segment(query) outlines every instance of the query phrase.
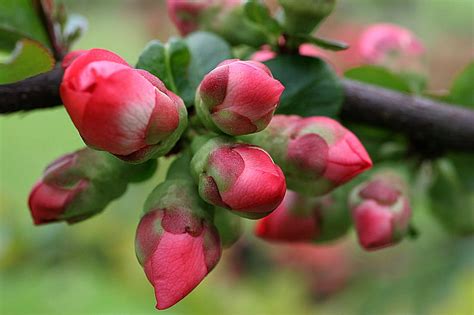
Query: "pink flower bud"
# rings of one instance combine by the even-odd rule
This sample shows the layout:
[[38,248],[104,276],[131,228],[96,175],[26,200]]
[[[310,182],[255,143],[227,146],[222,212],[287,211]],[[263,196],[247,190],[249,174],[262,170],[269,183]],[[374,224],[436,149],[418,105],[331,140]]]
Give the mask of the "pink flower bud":
[[123,59],[111,52],[99,49],[92,49],[76,58],[66,69],[60,89],[61,97],[72,120],[84,140],[89,146],[112,153],[120,158],[137,162],[143,161],[153,157],[166,154],[173,146],[179,138],[187,123],[186,109],[182,100],[167,89],[160,80],[144,70],[137,70],[130,67]]
[[245,216],[256,217],[262,217],[272,211],[280,204],[284,197],[286,188],[285,178],[281,170],[273,161],[268,153],[258,147],[245,144],[227,143],[220,140],[212,139],[196,153],[191,163],[195,178],[198,180],[200,196],[206,201],[211,204],[233,210]]
[[56,160],[46,168],[43,179],[37,182],[34,186],[30,194],[28,202],[33,220],[36,225],[58,221],[65,213],[69,205],[85,191],[89,185],[89,181],[86,179],[70,178],[68,183],[62,185],[55,180],[55,177],[60,176],[63,171],[71,167],[75,163],[76,157],[74,154],[68,154]]
[[369,63],[382,63],[391,54],[396,53],[400,55],[419,56],[424,52],[424,48],[422,44],[411,31],[393,24],[382,23],[372,25],[363,32],[359,40],[359,51],[361,56]]
[[214,267],[219,260],[221,253],[221,247],[218,232],[206,217],[200,205],[199,197],[194,195],[194,184],[181,180],[163,182],[158,186],[149,198],[147,204],[151,203],[151,207],[142,218],[137,229],[135,245],[138,259],[144,270],[148,279],[154,287],[158,309],[165,309],[173,305],[182,299],[193,290]]
[[216,131],[220,131],[230,135],[241,135],[253,133],[263,130],[269,123],[278,104],[284,87],[278,80],[274,79],[269,69],[261,63],[253,61],[242,61],[236,59],[223,61],[212,71],[206,75],[198,88],[196,99],[197,113],[207,128]]
[[371,180],[355,188],[351,195],[350,204],[356,229],[361,246],[368,250],[373,250],[393,245],[400,241],[405,234],[408,228],[411,212],[409,201],[404,191],[404,185],[401,179],[398,175],[391,173],[383,173],[376,176]]
[[37,225],[60,221],[71,223],[82,221],[102,211],[110,201],[120,196],[125,192],[128,182],[143,180],[151,176],[156,168],[156,160],[137,165],[123,162],[107,153],[86,148],[64,156],[56,160],[47,167],[42,177],[34,186],[30,194],[28,203],[34,223]]
[[312,197],[322,195],[347,182],[372,166],[371,160],[363,146],[354,134],[342,126],[339,122],[327,117],[310,117],[304,118],[297,116],[276,115],[267,129],[260,133],[245,137],[245,140],[262,147],[270,153],[275,160],[284,170],[289,188]]
[[350,226],[350,216],[347,207],[347,196],[345,191],[340,191],[329,194],[322,197],[310,197],[304,196],[292,191],[287,190],[284,200],[273,213],[258,221],[255,231],[257,236],[270,241],[287,242],[324,242],[333,240],[342,237],[347,231]]
[[201,14],[213,4],[214,0],[167,0],[168,13],[171,19],[179,31],[183,36],[188,34],[198,29],[199,27]]
[[316,238],[320,231],[320,221],[317,212],[307,208],[304,202],[297,193],[288,190],[283,201],[274,212],[257,222],[255,233],[257,236],[268,240],[294,242],[303,241],[310,241]]

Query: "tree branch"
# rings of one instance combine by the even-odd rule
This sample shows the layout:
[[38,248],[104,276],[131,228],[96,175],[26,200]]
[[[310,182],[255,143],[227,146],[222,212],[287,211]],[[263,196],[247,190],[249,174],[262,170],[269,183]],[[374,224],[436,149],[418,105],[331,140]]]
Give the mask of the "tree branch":
[[421,97],[413,96],[374,86],[350,80],[343,80],[345,95],[345,100],[342,110],[342,118],[347,121],[363,123],[374,126],[378,126],[406,134],[417,146],[421,146],[423,150],[432,153],[437,151],[448,150],[467,151],[474,152],[474,111],[466,108]]
[[[425,151],[455,150],[459,151],[474,152],[474,111],[461,107],[421,97],[413,96],[378,87],[344,79],[342,80],[345,93],[345,101],[342,108],[342,120],[377,126],[406,134],[413,141]],[[57,106],[62,104],[59,94],[59,87],[63,73],[62,68],[58,67],[51,71],[19,82],[0,86],[0,114],[10,113]]]
[[62,105],[61,99],[59,95],[59,87],[63,74],[63,70],[60,66],[56,66],[53,70],[15,83],[0,85],[0,114],[14,113],[14,112],[34,110],[40,108],[47,108]]

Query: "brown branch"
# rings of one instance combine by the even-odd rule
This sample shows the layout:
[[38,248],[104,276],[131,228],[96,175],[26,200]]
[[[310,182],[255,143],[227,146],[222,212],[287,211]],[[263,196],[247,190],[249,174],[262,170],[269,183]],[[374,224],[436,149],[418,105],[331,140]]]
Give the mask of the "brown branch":
[[61,99],[59,95],[59,87],[63,74],[63,70],[60,66],[56,66],[53,70],[15,83],[0,85],[0,114],[12,113],[22,111],[27,111],[42,108],[47,108],[62,105]]
[[342,110],[342,116],[343,120],[377,126],[403,133],[409,136],[411,140],[416,142],[416,146],[428,151],[440,151],[444,149],[474,152],[474,111],[455,105],[436,101],[431,99],[409,95],[378,87],[349,80],[343,80],[343,84],[346,98]]
[[[450,104],[440,102],[422,97],[412,96],[386,89],[349,80],[342,80],[346,98],[342,108],[342,120],[356,122],[385,128],[406,134],[420,147],[425,151],[455,150],[459,151],[474,152],[474,111]],[[63,73],[62,68],[55,68],[54,70],[19,82],[0,86],[0,113],[10,113],[57,106],[62,104],[59,94],[59,86]]]

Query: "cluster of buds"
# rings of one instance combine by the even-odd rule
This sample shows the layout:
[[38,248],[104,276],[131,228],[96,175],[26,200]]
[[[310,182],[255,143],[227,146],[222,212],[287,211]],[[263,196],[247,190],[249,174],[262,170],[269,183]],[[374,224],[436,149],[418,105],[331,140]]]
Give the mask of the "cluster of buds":
[[393,245],[400,241],[408,232],[411,213],[411,209],[404,180],[396,173],[392,171],[381,171],[373,176],[371,179],[356,187],[351,193],[349,201],[349,205],[351,209],[354,223],[361,246],[368,250],[373,250]]
[[132,68],[123,59],[111,52],[99,49],[92,49],[75,56],[67,67],[60,88],[60,92],[64,105],[77,129],[87,145],[95,149],[107,151],[126,161],[135,162],[142,162],[168,153],[179,139],[187,124],[187,112],[183,102],[179,97],[167,89],[160,80],[146,71]]
[[126,163],[107,153],[86,148],[58,158],[47,167],[42,177],[34,186],[29,197],[29,206],[34,223],[38,225],[65,220],[68,223],[75,223],[86,219],[100,212],[113,200],[121,196],[126,190],[128,183],[141,181],[150,177],[156,169],[156,159],[137,165]]
[[320,196],[349,181],[372,166],[371,160],[364,147],[354,134],[333,119],[325,117],[307,117],[276,115],[272,120],[268,128],[261,132],[243,137],[246,141],[260,146],[269,152],[278,165],[282,167],[286,177],[288,188],[309,196]]
[[[109,202],[122,195],[130,182],[142,181],[150,177],[156,169],[156,159],[171,152],[179,154],[170,167],[165,181],[157,186],[149,196],[136,232],[136,255],[148,279],[154,287],[158,309],[165,309],[177,303],[194,289],[218,263],[222,250],[234,244],[241,234],[240,217],[258,219],[255,231],[257,236],[270,241],[315,243],[335,240],[346,233],[350,224],[350,208],[361,245],[369,251],[397,243],[407,231],[411,212],[403,181],[392,173],[381,173],[354,189],[348,203],[346,190],[337,188],[372,167],[372,162],[364,147],[355,135],[335,120],[327,117],[274,116],[285,88],[259,60],[274,58],[275,54],[256,55],[249,61],[234,59],[225,60],[201,79],[195,94],[195,115],[188,129],[188,113],[182,99],[167,88],[160,79],[146,71],[133,68],[119,56],[106,50],[94,49],[70,53],[63,60],[64,75],[60,88],[60,94],[69,115],[84,141],[90,147],[65,156],[52,163],[30,193],[29,205],[35,224],[63,221],[73,223],[86,219],[103,210]],[[168,12],[183,36],[200,28],[213,30],[231,42],[260,47],[269,37],[242,17],[243,9],[238,0],[168,0]],[[306,36],[334,9],[335,0],[278,0],[283,9],[281,19],[289,35]],[[366,47],[368,57],[401,47],[415,52],[420,49],[414,41],[407,44],[406,36],[398,40],[400,46],[385,45],[382,36],[371,34],[374,48]],[[322,56],[318,49],[298,42],[300,55]],[[176,145],[185,131],[187,136]]]
[[339,190],[322,197],[316,197],[310,198],[292,191],[288,190],[283,201],[273,213],[258,221],[255,230],[257,236],[270,241],[283,242],[324,242],[334,240],[343,236],[347,231],[350,225],[350,218],[346,203],[345,191]]

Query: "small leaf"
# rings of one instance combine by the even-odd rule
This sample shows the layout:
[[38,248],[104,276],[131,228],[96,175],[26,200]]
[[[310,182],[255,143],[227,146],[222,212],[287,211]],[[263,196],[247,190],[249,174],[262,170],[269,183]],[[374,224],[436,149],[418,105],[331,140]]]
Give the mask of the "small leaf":
[[[13,48],[18,40],[26,37],[37,41],[50,49],[50,44],[46,30],[34,5],[34,1],[28,0],[0,0],[0,49],[9,50]],[[3,37],[4,34],[8,34],[8,38]]]
[[470,107],[474,107],[474,62],[471,62],[457,77],[452,85],[450,94],[448,100],[450,102]]
[[36,41],[28,39],[24,39],[16,43],[16,47],[9,59],[3,63],[0,63],[0,84],[5,84],[15,82],[51,70],[54,66],[55,62],[53,57],[49,51],[43,45]]
[[310,116],[321,115],[335,118],[338,114],[342,105],[343,97],[343,91],[339,79],[329,65],[319,58],[314,58],[295,55],[281,55],[265,63],[271,70],[275,78],[279,80],[285,87],[277,113],[282,114],[295,114],[303,116]]
[[315,37],[314,37],[310,35],[303,34],[302,34],[294,36],[302,43],[300,44],[306,43],[310,43],[318,46],[324,49],[335,51],[339,51],[348,49],[350,47],[347,43],[339,41],[334,40]]
[[245,3],[244,8],[245,17],[257,25],[265,31],[271,34],[279,35],[282,31],[282,27],[280,25],[277,20],[272,17],[269,10],[263,2],[256,0],[250,0]]
[[383,67],[370,65],[365,65],[367,66],[362,66],[351,69],[345,72],[344,76],[347,78],[379,86],[386,88],[403,92],[410,93],[411,91],[410,85],[408,84],[404,78],[394,73]]
[[151,41],[145,48],[140,56],[136,67],[148,71],[162,80],[165,86],[180,96],[188,107],[193,104],[195,92],[203,77],[222,61],[232,57],[230,48],[225,41],[212,34],[203,32],[196,32],[185,39],[175,38],[171,38],[168,43],[164,44],[157,40]]
[[166,57],[165,46],[160,40],[154,40],[149,42],[142,52],[136,65],[136,68],[147,70],[149,72],[162,80],[165,85],[170,88],[170,83],[168,78],[168,74],[166,68]]
[[140,56],[137,64],[137,68],[146,70],[162,80],[166,87],[179,95],[187,104],[191,103],[194,96],[188,78],[188,68],[190,61],[190,54],[186,44],[182,39],[175,38],[171,38],[166,45],[157,40],[151,41],[145,48]]
[[434,162],[434,176],[433,184],[430,190],[431,204],[431,209],[434,215],[444,227],[453,233],[461,235],[470,235],[474,234],[474,170],[472,167],[472,155],[466,154],[460,154],[454,155],[452,154],[449,159],[445,158]]
[[191,54],[185,41],[178,38],[171,38],[166,45],[167,64],[171,73],[176,90],[178,94],[188,106],[192,104],[194,100],[195,89],[191,85],[189,77],[189,66],[191,62]]

